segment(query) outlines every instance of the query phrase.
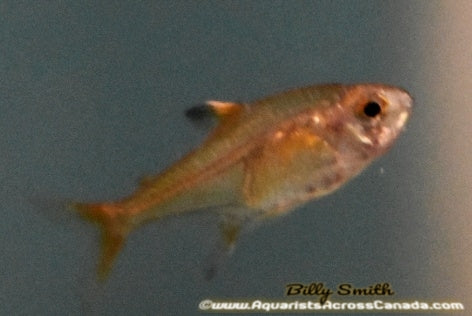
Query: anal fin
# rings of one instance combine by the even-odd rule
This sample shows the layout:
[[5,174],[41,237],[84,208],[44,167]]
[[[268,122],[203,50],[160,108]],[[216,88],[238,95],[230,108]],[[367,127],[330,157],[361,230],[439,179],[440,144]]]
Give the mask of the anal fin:
[[221,236],[218,240],[217,244],[213,251],[208,258],[208,264],[205,269],[205,278],[208,280],[212,279],[217,273],[219,268],[223,265],[226,260],[231,256],[234,250],[237,241],[240,235],[243,228],[248,221],[248,219],[235,216],[225,215],[223,219],[220,224],[220,230]]

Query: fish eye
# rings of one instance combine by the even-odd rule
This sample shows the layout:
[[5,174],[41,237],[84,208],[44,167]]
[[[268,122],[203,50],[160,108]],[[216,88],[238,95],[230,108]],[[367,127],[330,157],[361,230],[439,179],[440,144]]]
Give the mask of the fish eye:
[[381,113],[381,107],[378,103],[374,101],[369,101],[371,102],[366,103],[363,109],[363,111],[366,116],[374,118],[375,117]]

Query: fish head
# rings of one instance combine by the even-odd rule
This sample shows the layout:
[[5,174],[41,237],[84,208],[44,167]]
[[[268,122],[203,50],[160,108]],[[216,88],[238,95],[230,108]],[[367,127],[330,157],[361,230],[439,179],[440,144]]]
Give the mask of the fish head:
[[344,110],[345,125],[343,131],[349,140],[348,149],[370,159],[376,158],[386,152],[392,145],[399,135],[404,129],[407,121],[411,113],[412,105],[412,98],[406,91],[400,88],[392,86],[377,84],[365,84],[351,86],[347,88],[346,92],[339,102],[339,104]]

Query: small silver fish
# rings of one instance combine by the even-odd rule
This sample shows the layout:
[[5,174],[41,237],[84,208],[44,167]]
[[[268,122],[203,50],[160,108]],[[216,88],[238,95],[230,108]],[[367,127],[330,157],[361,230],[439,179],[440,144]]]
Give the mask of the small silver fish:
[[372,161],[387,151],[403,129],[411,112],[412,100],[407,92],[399,88],[381,84],[361,84],[353,85],[327,84],[295,89],[246,104],[216,101],[208,101],[204,107],[193,108],[187,112],[190,117],[198,117],[209,112],[215,114],[219,120],[218,125],[202,145],[188,154],[159,175],[146,178],[133,194],[118,201],[95,203],[72,203],[73,207],[85,218],[99,224],[102,229],[102,256],[99,263],[98,273],[101,279],[106,278],[116,257],[130,232],[146,222],[166,217],[210,208],[223,216],[221,228],[225,245],[229,250],[233,248],[243,224],[249,221],[257,221],[284,214],[305,202],[333,192],[364,169]]

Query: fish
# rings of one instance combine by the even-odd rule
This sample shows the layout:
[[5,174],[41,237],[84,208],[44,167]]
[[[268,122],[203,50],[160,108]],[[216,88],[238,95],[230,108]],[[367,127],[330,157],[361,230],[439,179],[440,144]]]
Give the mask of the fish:
[[323,84],[293,89],[247,103],[230,102],[213,100],[189,109],[186,113],[189,118],[197,121],[209,117],[216,117],[216,125],[201,145],[191,151],[161,173],[144,178],[133,193],[118,200],[99,202],[72,202],[70,206],[82,217],[97,224],[101,229],[101,251],[97,271],[99,279],[106,280],[129,234],[146,223],[169,217],[205,210],[219,215],[221,220],[220,227],[223,247],[227,253],[231,252],[244,226],[287,214],[298,206],[331,193],[356,176],[374,160],[386,153],[404,129],[410,115],[413,101],[407,91],[397,87],[383,84],[366,83],[362,84]]

